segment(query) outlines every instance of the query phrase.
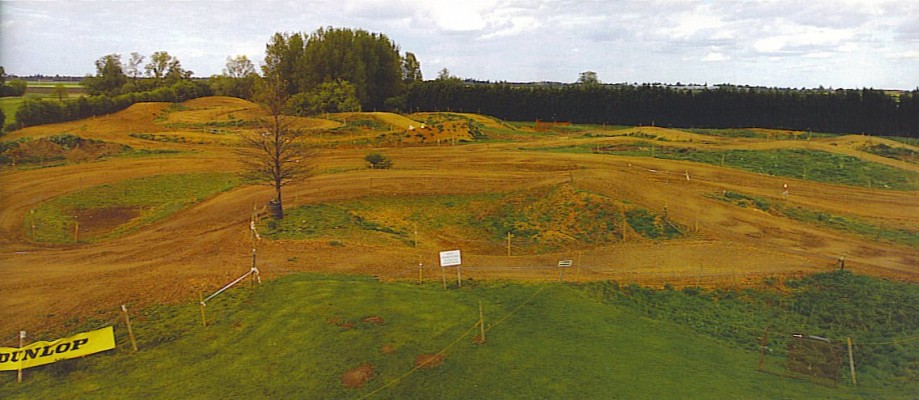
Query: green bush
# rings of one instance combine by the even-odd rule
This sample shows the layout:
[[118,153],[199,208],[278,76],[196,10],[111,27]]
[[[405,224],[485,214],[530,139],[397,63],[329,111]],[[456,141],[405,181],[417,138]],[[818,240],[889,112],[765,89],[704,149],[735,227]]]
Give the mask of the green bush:
[[384,155],[383,154],[374,152],[375,153],[370,153],[365,156],[364,159],[367,163],[368,167],[372,169],[388,169],[392,168],[393,163],[391,159]]

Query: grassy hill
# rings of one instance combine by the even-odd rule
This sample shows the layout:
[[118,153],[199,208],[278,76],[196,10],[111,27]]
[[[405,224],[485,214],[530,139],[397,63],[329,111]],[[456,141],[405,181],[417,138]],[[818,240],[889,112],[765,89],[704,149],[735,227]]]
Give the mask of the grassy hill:
[[[114,321],[120,348],[104,354],[27,370],[25,384],[16,384],[14,374],[2,375],[0,394],[4,399],[61,398],[377,398],[410,399],[517,398],[644,399],[677,398],[811,399],[816,398],[908,398],[913,385],[854,387],[845,382],[836,388],[756,370],[759,353],[714,339],[677,323],[646,318],[625,303],[603,303],[575,285],[466,282],[462,289],[441,289],[439,282],[421,286],[407,283],[383,284],[367,278],[294,274],[250,289],[236,287],[207,305],[209,327],[202,329],[197,304],[140,309],[133,320],[141,351],[130,354],[122,324]],[[487,329],[485,344],[475,344],[480,302],[484,310]],[[426,354],[432,361],[422,367],[416,363]]]

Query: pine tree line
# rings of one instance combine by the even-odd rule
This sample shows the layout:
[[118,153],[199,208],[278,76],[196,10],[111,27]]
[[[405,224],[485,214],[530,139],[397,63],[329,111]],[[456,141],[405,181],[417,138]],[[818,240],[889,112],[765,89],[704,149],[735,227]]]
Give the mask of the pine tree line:
[[509,120],[569,121],[575,123],[622,125],[649,125],[690,128],[743,128],[754,127],[822,132],[919,137],[919,89],[894,96],[879,90],[867,89],[812,90],[774,89],[726,86],[711,89],[691,90],[652,85],[553,85],[490,83],[472,83],[451,79],[440,79],[416,84],[408,88],[406,99],[408,109],[414,111],[446,111],[475,112]]

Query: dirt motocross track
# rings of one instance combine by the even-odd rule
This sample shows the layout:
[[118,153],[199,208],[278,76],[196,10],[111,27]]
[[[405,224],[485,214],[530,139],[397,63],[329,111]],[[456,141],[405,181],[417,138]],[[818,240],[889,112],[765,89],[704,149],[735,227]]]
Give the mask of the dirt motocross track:
[[[532,150],[577,144],[605,145],[636,140],[627,136],[570,138],[562,134],[536,134],[523,129],[492,134],[507,139],[449,145],[459,132],[450,132],[415,143],[390,141],[382,151],[396,163],[392,170],[368,170],[362,158],[372,149],[357,139],[378,137],[378,131],[356,131],[345,136],[319,132],[342,125],[338,120],[302,118],[300,124],[317,132],[308,139],[321,148],[315,159],[315,176],[285,188],[285,208],[375,196],[396,198],[440,194],[504,193],[563,184],[666,214],[694,232],[680,239],[653,241],[633,235],[625,241],[597,247],[579,247],[557,252],[507,256],[500,241],[487,250],[476,251],[475,238],[419,228],[418,248],[405,243],[381,245],[371,240],[351,240],[333,246],[328,239],[259,241],[257,264],[263,279],[298,271],[368,274],[384,280],[418,280],[418,262],[424,263],[423,278],[440,281],[437,252],[463,248],[463,278],[485,279],[558,280],[558,260],[575,259],[578,268],[567,271],[566,280],[611,279],[655,285],[742,285],[769,276],[784,276],[830,270],[844,254],[847,268],[861,273],[919,282],[919,249],[845,233],[723,202],[711,195],[731,191],[862,218],[884,227],[916,230],[919,225],[919,193],[827,184],[764,175],[718,166],[652,158],[538,151]],[[238,186],[125,236],[94,243],[51,245],[30,240],[26,231],[29,212],[50,199],[70,192],[139,177],[194,172],[236,172],[235,135],[210,133],[186,121],[259,117],[255,104],[231,98],[203,98],[184,103],[184,110],[168,112],[169,104],[138,104],[117,114],[83,121],[27,128],[10,134],[5,140],[68,133],[149,150],[179,150],[167,156],[121,157],[42,168],[3,167],[0,174],[0,333],[50,331],[79,320],[114,313],[124,302],[136,306],[197,300],[198,293],[209,293],[249,270],[251,259],[249,223],[253,206],[262,207],[273,195],[268,186]],[[857,135],[804,141],[717,138],[658,128],[633,128],[637,132],[658,135],[685,147],[726,149],[809,148],[856,156],[919,174],[919,166],[857,151],[866,139]],[[136,132],[188,139],[176,142],[139,139]],[[781,197],[784,183],[789,185],[788,199]],[[408,128],[393,125],[389,129],[401,132]]]

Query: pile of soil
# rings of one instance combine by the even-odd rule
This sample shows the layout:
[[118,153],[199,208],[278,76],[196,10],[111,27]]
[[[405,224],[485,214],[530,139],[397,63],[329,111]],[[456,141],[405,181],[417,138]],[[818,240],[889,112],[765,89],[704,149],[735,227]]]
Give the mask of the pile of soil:
[[0,163],[7,165],[34,164],[65,160],[71,162],[80,162],[94,160],[114,155],[130,150],[128,146],[96,140],[88,140],[73,136],[69,136],[66,141],[59,140],[55,141],[51,138],[45,138],[12,144],[0,147]]

